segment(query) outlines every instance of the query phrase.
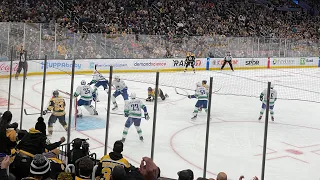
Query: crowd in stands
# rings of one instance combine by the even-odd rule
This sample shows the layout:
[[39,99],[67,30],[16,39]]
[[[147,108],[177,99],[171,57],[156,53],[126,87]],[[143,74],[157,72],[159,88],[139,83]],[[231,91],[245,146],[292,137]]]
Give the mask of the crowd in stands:
[[[0,180],[55,180],[87,180],[91,179],[108,180],[145,180],[166,179],[161,177],[160,167],[157,166],[153,160],[147,157],[142,157],[140,167],[134,167],[128,160],[123,157],[122,153],[125,145],[120,140],[115,142],[113,147],[113,151],[102,157],[99,162],[95,157],[89,155],[89,144],[83,139],[76,138],[72,143],[72,148],[69,153],[61,152],[59,148],[65,142],[65,138],[61,137],[60,141],[53,143],[50,142],[46,134],[46,124],[41,116],[35,126],[28,131],[22,130],[18,130],[18,123],[11,123],[12,115],[11,111],[6,111],[0,118],[0,165],[1,163],[0,176]],[[188,169],[177,172],[177,179],[182,180],[194,180],[195,178],[192,170]],[[227,180],[227,174],[221,171],[215,179],[218,180]],[[207,180],[207,179],[199,177],[198,180]],[[244,176],[240,176],[239,180],[243,180]],[[252,180],[259,180],[255,176]],[[214,178],[209,179],[214,180]]]
[[[236,42],[227,37],[238,37],[283,38],[290,39],[288,50],[296,51],[297,46],[308,46],[305,54],[318,54],[320,31],[320,17],[305,11],[298,5],[289,0],[267,0],[268,4],[258,3],[262,1],[246,0],[241,1],[235,0],[220,1],[216,0],[189,1],[183,0],[151,0],[147,1],[137,0],[110,1],[98,0],[94,1],[86,0],[72,1],[66,0],[60,1],[65,4],[63,10],[56,1],[22,0],[13,1],[9,0],[3,0],[0,4],[0,22],[24,22],[45,23],[49,24],[43,34],[42,48],[33,45],[40,41],[38,33],[34,38],[27,39],[32,47],[30,51],[39,59],[39,54],[56,55],[55,57],[71,58],[71,50],[76,51],[73,55],[77,58],[117,57],[136,58],[183,57],[187,51],[194,51],[197,57],[205,57],[218,49],[216,56],[223,56],[225,47]],[[67,28],[68,30],[57,31],[59,41],[54,49],[53,35],[55,25],[50,25],[56,22],[61,29]],[[253,56],[261,56],[255,52],[233,52],[233,49],[229,49],[234,56]],[[309,5],[319,12],[319,2],[314,0],[308,0]],[[249,46],[258,46],[257,42],[249,39],[242,42]],[[281,10],[277,8],[293,8],[298,11]],[[268,42],[265,49],[270,48],[269,44],[278,42]],[[260,40],[261,50],[265,47]],[[93,37],[86,33],[96,33]],[[75,32],[81,35],[71,35]],[[280,50],[276,46],[274,50]],[[72,38],[76,40],[67,40]],[[20,37],[20,41],[24,38]]]

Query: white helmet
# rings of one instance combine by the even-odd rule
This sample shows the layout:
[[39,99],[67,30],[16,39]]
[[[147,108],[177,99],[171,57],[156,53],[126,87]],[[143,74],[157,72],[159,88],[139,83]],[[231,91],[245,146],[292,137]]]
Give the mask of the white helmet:
[[120,78],[117,74],[114,78],[115,80],[120,81]]
[[130,96],[132,98],[130,99],[135,99],[136,97],[136,93],[132,92]]
[[274,84],[271,84],[270,88],[273,89],[274,88]]
[[197,87],[201,87],[202,85],[202,83],[201,82],[197,82],[196,85]]
[[86,85],[86,81],[84,80],[82,80],[81,83],[81,85]]

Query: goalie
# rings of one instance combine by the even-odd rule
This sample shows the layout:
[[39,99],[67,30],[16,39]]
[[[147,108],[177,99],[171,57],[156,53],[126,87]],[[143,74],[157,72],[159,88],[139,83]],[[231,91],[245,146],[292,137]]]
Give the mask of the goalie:
[[[150,87],[148,87],[148,99],[147,97],[146,101],[150,102],[154,101],[155,95],[155,89],[153,89]],[[160,94],[158,94],[160,98],[164,101],[165,99],[169,97],[168,95],[163,93],[163,92],[159,87],[158,92]]]
[[77,113],[77,117],[82,117],[82,111],[79,114],[79,109],[81,110],[79,107],[82,106],[91,114],[89,115],[98,115],[98,113],[95,108],[91,105],[93,99],[95,102],[96,95],[94,90],[88,85],[87,85],[85,80],[82,80],[81,83],[81,85],[77,87],[75,94],[74,92],[74,97],[76,97],[80,96],[80,98],[78,101]]
[[49,135],[52,135],[53,131],[53,125],[56,121],[58,118],[60,123],[67,132],[68,128],[67,124],[65,120],[65,106],[66,104],[64,99],[60,96],[59,97],[59,93],[56,89],[54,92],[53,90],[53,95],[50,101],[49,105],[46,110],[43,111],[43,115],[46,115],[48,111],[52,111],[52,113],[48,121],[48,131]]

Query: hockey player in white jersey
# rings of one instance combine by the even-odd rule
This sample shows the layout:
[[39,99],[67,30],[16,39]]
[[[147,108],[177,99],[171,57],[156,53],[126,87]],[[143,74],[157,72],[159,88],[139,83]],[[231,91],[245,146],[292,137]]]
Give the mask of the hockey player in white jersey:
[[197,87],[194,95],[188,95],[188,98],[196,98],[198,99],[193,112],[193,117],[190,119],[195,120],[197,117],[197,113],[198,115],[199,110],[205,109],[206,114],[207,113],[208,97],[208,93],[209,93],[207,89],[199,82],[196,85]]
[[112,97],[112,101],[114,105],[115,106],[111,109],[113,110],[117,110],[118,108],[118,106],[116,102],[116,97],[120,95],[122,95],[123,99],[124,99],[125,103],[126,104],[128,100],[128,95],[127,90],[128,90],[127,86],[123,80],[121,80],[119,76],[115,76],[113,83],[113,85],[116,89],[117,90],[113,93]]
[[128,131],[131,125],[134,124],[135,127],[139,136],[140,140],[143,141],[142,131],[140,127],[141,120],[142,116],[141,110],[145,111],[144,112],[144,116],[146,120],[149,120],[150,118],[148,114],[146,106],[145,106],[141,100],[137,99],[136,100],[136,95],[135,93],[131,93],[131,100],[130,100],[126,103],[124,111],[125,117],[128,117],[127,121],[126,121],[124,130],[123,131],[122,142],[125,142]]
[[98,89],[101,85],[103,87],[106,92],[108,89],[108,83],[109,83],[107,79],[96,70],[94,70],[93,74],[93,78],[90,83],[87,84],[90,85],[94,84],[94,90],[96,93],[96,101],[99,102],[98,93]]
[[[274,85],[271,85],[270,94],[270,101],[269,103],[270,113],[272,121],[274,121],[274,106],[275,102],[277,99],[277,92],[274,88]],[[267,100],[267,89],[264,89],[260,95],[260,101],[262,101],[262,107],[260,113],[259,120],[261,120],[263,115],[266,108]]]
[[78,107],[83,106],[90,114],[91,115],[98,115],[98,113],[95,109],[91,104],[92,100],[95,100],[96,97],[95,92],[89,85],[87,85],[85,80],[82,80],[81,83],[81,85],[77,87],[75,94],[74,92],[74,97],[76,97],[80,96],[80,99],[78,100],[77,115],[78,117],[82,117],[82,113],[79,114],[79,110]]

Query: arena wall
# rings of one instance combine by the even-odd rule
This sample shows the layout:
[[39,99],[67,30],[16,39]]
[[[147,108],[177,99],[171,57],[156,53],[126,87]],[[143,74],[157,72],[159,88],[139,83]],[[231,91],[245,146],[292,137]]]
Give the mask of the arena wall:
[[[154,71],[166,72],[183,71],[185,66],[184,62],[184,58],[174,58],[170,59],[82,59],[76,60],[75,68],[76,74],[91,74],[93,71],[96,64],[98,69],[101,73],[105,73],[109,71],[110,66],[114,66],[114,72],[156,72]],[[234,66],[235,70],[262,69],[273,68],[313,68],[320,67],[320,57],[298,57],[294,58],[233,58],[232,62]],[[70,74],[72,69],[72,60],[47,60],[47,74]],[[195,65],[197,71],[206,70],[219,70],[223,62],[223,58],[197,58]],[[42,75],[44,68],[44,60],[28,60],[28,75]],[[10,61],[2,61],[0,64],[0,77],[3,78],[9,77],[10,67]],[[13,75],[17,71],[18,61],[13,61]],[[229,69],[228,64],[225,69]]]

